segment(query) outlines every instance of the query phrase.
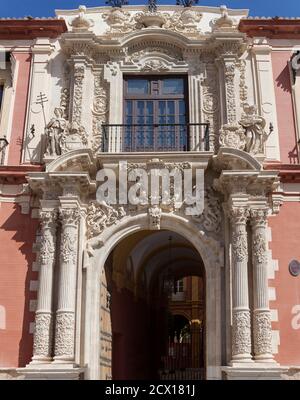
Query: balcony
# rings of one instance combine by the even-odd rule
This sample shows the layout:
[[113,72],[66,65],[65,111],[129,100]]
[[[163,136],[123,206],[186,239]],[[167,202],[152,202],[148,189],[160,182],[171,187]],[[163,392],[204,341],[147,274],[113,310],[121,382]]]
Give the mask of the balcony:
[[102,125],[103,140],[102,147],[102,152],[166,152],[199,151],[201,152],[210,151],[209,144],[209,123],[191,123],[189,124],[133,124],[129,125],[123,124]]

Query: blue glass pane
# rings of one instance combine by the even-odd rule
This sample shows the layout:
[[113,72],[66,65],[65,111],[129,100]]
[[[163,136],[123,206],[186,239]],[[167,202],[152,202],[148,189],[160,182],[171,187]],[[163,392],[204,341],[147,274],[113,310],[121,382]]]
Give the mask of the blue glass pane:
[[149,90],[149,82],[148,80],[140,79],[129,79],[127,82],[128,86],[127,87],[128,94],[148,94]]
[[166,110],[165,103],[164,101],[159,101],[159,115],[165,115]]
[[181,100],[179,102],[179,114],[185,114],[185,102]]
[[177,78],[169,78],[163,80],[163,94],[183,94],[184,92],[184,83],[183,79]]
[[132,115],[132,101],[126,101],[126,115]]
[[147,103],[146,101],[146,109],[147,115],[153,115],[153,102],[148,101]]
[[168,114],[171,115],[169,114],[174,115],[175,113],[175,106],[174,101],[168,101],[167,104],[167,114]]
[[143,116],[144,114],[144,102],[142,101],[138,101],[137,104],[137,112],[139,116]]

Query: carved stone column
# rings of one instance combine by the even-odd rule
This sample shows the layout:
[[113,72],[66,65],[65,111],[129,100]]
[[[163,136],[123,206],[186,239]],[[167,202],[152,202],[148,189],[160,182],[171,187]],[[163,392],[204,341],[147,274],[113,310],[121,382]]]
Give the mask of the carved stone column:
[[73,83],[72,94],[71,115],[71,119],[72,123],[76,123],[79,127],[81,125],[82,121],[83,98],[83,83],[85,76],[85,69],[84,65],[75,62],[74,66],[74,70]]
[[248,214],[248,210],[244,207],[232,207],[229,213],[232,229],[232,242],[233,264],[233,311],[232,334],[232,362],[251,362],[251,328],[249,302],[248,275],[248,247],[246,225]]
[[254,359],[259,362],[268,362],[273,361],[272,348],[272,335],[271,318],[269,306],[268,283],[267,243],[266,238],[267,209],[251,209],[252,240],[253,277],[254,285],[254,301],[253,324],[254,352]]
[[58,305],[56,315],[55,344],[55,360],[58,362],[74,362],[75,322],[76,290],[77,266],[78,238],[79,212],[78,208],[60,208],[60,217],[62,225],[61,235],[60,262],[58,298]]
[[239,76],[238,71],[238,59],[241,48],[241,41],[235,41],[231,42],[230,40],[221,44],[219,48],[220,56],[218,63],[220,66],[220,81],[224,82],[222,99],[223,98],[222,126],[220,133],[219,141],[221,146],[234,148],[243,150],[245,146],[245,136],[244,131],[238,123],[239,115],[238,99],[235,94],[238,93],[237,77]]
[[52,361],[53,318],[52,309],[53,275],[54,271],[56,248],[57,210],[44,210],[40,212],[41,226],[41,239],[40,260],[39,283],[37,309],[35,319],[35,327],[33,353],[32,363],[47,363]]

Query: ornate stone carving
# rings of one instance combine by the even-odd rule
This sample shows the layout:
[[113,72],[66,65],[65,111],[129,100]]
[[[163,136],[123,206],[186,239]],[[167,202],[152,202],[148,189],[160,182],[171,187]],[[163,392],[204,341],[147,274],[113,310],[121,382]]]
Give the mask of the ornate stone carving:
[[246,103],[247,103],[248,95],[248,88],[246,84],[246,61],[241,59],[237,61],[237,68],[239,69],[240,73],[240,81],[239,85],[240,91],[240,103],[243,108]]
[[108,111],[108,104],[109,92],[108,85],[104,81],[102,76],[102,72],[95,75],[94,88],[93,116],[93,133],[92,148],[95,153],[101,151],[103,140],[102,124],[107,123]]
[[209,232],[219,233],[221,228],[222,212],[220,202],[215,191],[211,188],[205,189],[205,205],[203,213],[198,217],[193,217],[194,220],[202,224],[205,229]]
[[72,26],[72,30],[75,31],[87,31],[92,25],[91,21],[88,20],[85,16],[86,11],[86,7],[84,6],[79,6],[78,10],[79,12],[78,16],[73,19],[70,24]]
[[52,354],[52,328],[53,330],[52,321],[52,316],[51,312],[37,312],[35,318],[34,342],[33,353],[34,357],[42,357],[51,358]]
[[63,262],[68,263],[74,264],[76,263],[77,251],[77,241],[76,243],[77,234],[76,232],[72,232],[66,231],[68,232],[63,233],[61,243],[61,257]]
[[60,141],[61,154],[64,154],[70,151],[77,149],[86,147],[88,143],[87,136],[85,129],[81,126],[76,123],[77,122],[72,122],[67,125],[67,128],[63,135],[61,136]]
[[226,95],[227,118],[227,123],[230,124],[236,124],[236,118],[237,120],[236,111],[235,87],[235,80],[236,66],[235,62],[224,62],[225,87]]
[[115,208],[109,205],[104,202],[100,203],[96,202],[91,202],[88,208],[88,212],[86,221],[87,225],[88,237],[89,239],[102,233],[104,229],[116,223],[123,218],[126,214],[124,208],[122,207]]
[[45,129],[46,135],[46,150],[45,155],[55,157],[64,154],[69,151],[87,146],[87,138],[85,130],[82,126],[79,126],[76,122],[68,123],[65,118],[65,109],[61,108],[55,108],[54,113],[55,115],[48,124]]
[[250,312],[245,310],[234,310],[233,315],[233,320],[232,343],[232,352],[233,358],[236,356],[249,355],[251,352],[251,331],[250,316]]
[[164,61],[156,59],[152,59],[154,60],[149,60],[145,62],[141,68],[141,71],[146,72],[151,72],[149,71],[158,72],[168,71],[170,68]]
[[83,82],[85,74],[85,69],[83,66],[79,66],[75,65],[74,70],[74,86],[73,97],[72,118],[72,122],[76,122],[79,127],[81,124],[82,102],[82,100]]
[[131,32],[136,24],[136,23],[129,13],[120,8],[114,8],[110,11],[101,15],[103,19],[109,26],[107,33],[126,33]]
[[257,114],[257,106],[250,106],[247,104],[244,105],[244,113],[239,123],[245,130],[245,141],[246,141],[244,150],[249,153],[254,155],[259,154],[264,154],[264,145],[269,135],[265,132],[266,120],[262,117]]
[[55,252],[56,245],[55,241],[55,237],[53,234],[53,229],[49,230],[50,229],[43,230],[43,238],[41,243],[40,252],[40,262],[43,264],[48,264],[53,261]]
[[217,68],[213,62],[207,62],[205,65],[205,77],[202,82],[202,93],[203,99],[202,108],[204,120],[210,123],[210,135],[209,140],[210,146],[210,150],[213,151],[215,150],[217,145],[215,136],[215,132],[218,132],[219,128],[219,118],[218,114],[219,110],[219,88]]
[[77,226],[78,223],[80,218],[80,213],[78,209],[76,208],[60,208],[59,212],[61,221],[63,226],[67,225],[76,226]]
[[267,255],[266,254],[267,250],[266,245],[266,240],[265,236],[261,233],[258,233],[254,235],[252,243],[253,243],[252,247],[253,255],[253,259],[254,263],[265,263]]
[[46,155],[53,156],[57,156],[61,155],[61,142],[62,138],[65,134],[67,127],[67,123],[64,117],[64,110],[61,108],[55,108],[54,112],[54,116],[47,125],[45,129],[46,139]]
[[163,26],[163,28],[182,33],[190,33],[194,34],[200,32],[197,25],[200,21],[202,17],[202,14],[193,10],[189,8],[187,8],[182,11],[176,12],[172,14],[166,18],[166,22]]
[[244,150],[246,141],[244,130],[239,127],[240,126],[233,124],[235,125],[225,124],[227,125],[223,125],[220,131],[219,142],[222,147],[228,147],[240,150]]
[[63,88],[61,92],[61,95],[60,108],[64,110],[63,117],[66,120],[68,120],[69,114],[70,95],[70,92],[68,88]]
[[222,14],[220,18],[216,19],[214,23],[213,31],[225,31],[225,32],[234,30],[236,24],[233,18],[229,17],[228,10],[226,6],[221,6],[220,8],[221,14]]
[[160,226],[162,210],[156,205],[152,207],[151,206],[148,210],[149,218],[149,226],[150,230],[160,230]]
[[256,310],[253,317],[254,339],[254,350],[255,356],[259,358],[259,356],[264,355],[270,355],[272,359],[272,335],[271,316],[269,310]]
[[56,321],[55,344],[55,356],[57,357],[66,356],[72,358],[74,354],[74,338],[75,332],[74,328],[75,324],[74,312],[58,312],[56,316]]
[[151,11],[147,10],[133,15],[121,9],[116,8],[106,13],[102,14],[103,20],[110,26],[106,34],[113,34],[128,33],[134,30],[138,30],[148,28],[162,28],[177,32],[189,34],[199,34],[197,23],[202,19],[202,14],[191,9],[185,9],[181,11],[177,11],[170,14],[156,11]]
[[234,232],[232,236],[232,246],[234,261],[239,262],[247,261],[248,255],[247,235],[243,233],[239,232],[238,233]]
[[231,222],[233,226],[238,225],[245,225],[249,216],[249,211],[247,208],[243,207],[231,207],[233,208],[229,209],[229,216],[231,220]]

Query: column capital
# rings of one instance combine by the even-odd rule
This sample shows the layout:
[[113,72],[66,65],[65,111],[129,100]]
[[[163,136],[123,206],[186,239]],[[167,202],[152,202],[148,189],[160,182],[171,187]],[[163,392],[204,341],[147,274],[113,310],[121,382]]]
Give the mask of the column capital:
[[59,218],[63,225],[68,225],[77,226],[79,222],[80,216],[80,212],[78,208],[66,208],[60,207],[59,210]]
[[228,214],[231,222],[233,226],[236,225],[245,225],[247,222],[249,215],[249,211],[247,207],[235,206],[228,208]]
[[250,211],[250,220],[252,227],[260,227],[258,226],[264,227],[266,226],[268,214],[268,209],[266,208],[251,208]]
[[40,210],[39,214],[41,226],[42,226],[42,229],[50,229],[55,228],[57,220],[58,214],[57,210],[56,209],[50,210],[51,209],[47,210]]

